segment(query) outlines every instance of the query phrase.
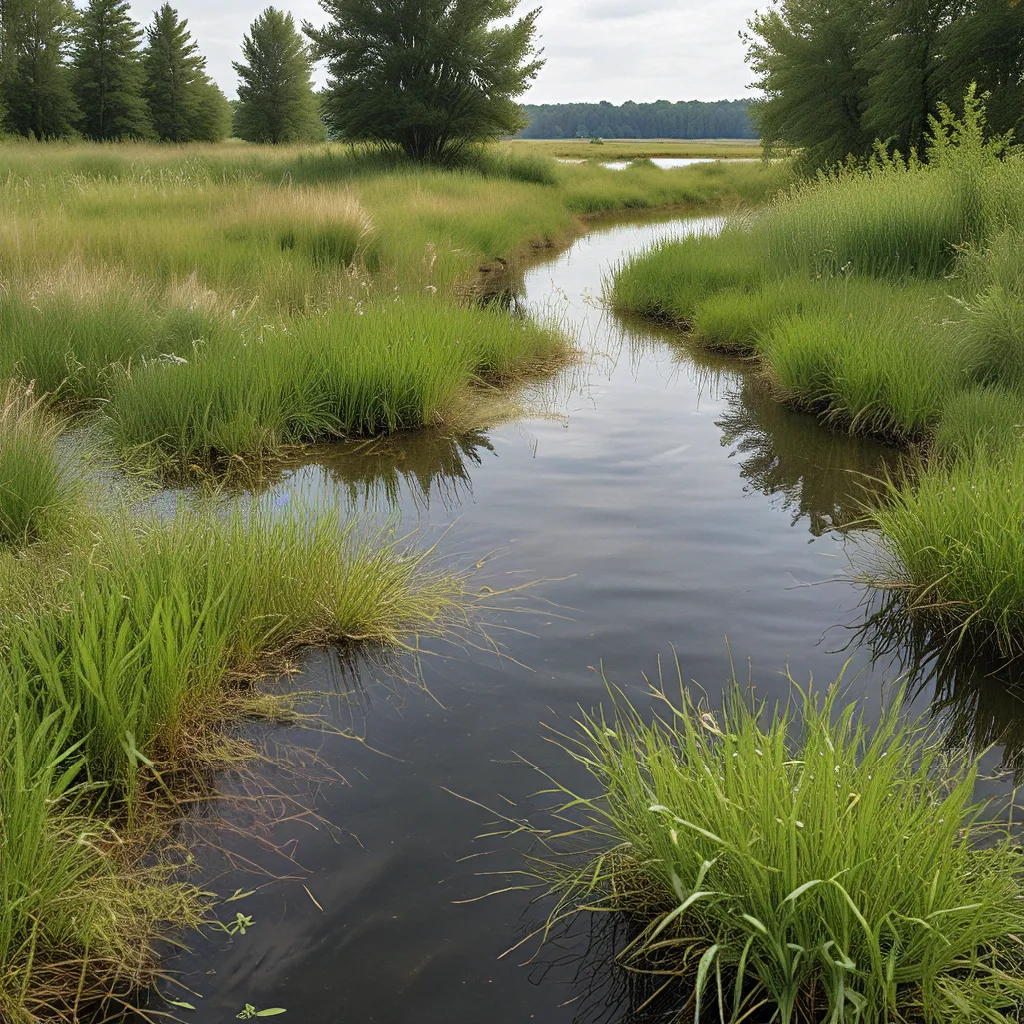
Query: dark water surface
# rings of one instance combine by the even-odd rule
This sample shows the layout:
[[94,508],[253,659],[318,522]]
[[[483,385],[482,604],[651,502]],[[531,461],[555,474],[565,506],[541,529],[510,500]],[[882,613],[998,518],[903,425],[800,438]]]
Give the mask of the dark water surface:
[[[292,865],[254,842],[225,841],[278,874],[299,874],[222,908],[225,919],[239,909],[254,919],[246,934],[198,941],[193,954],[170,962],[203,997],[192,1020],[229,1021],[245,1005],[286,1007],[285,1021],[348,1024],[561,1024],[629,1019],[629,1005],[585,953],[588,936],[568,936],[524,967],[531,946],[499,961],[499,954],[538,923],[543,913],[523,891],[460,904],[510,881],[479,874],[517,867],[527,840],[473,839],[495,819],[474,800],[514,819],[537,813],[551,798],[530,796],[545,783],[521,758],[575,785],[587,783],[561,750],[546,740],[541,722],[569,730],[575,707],[600,704],[605,690],[596,666],[643,704],[643,673],[653,674],[677,652],[682,671],[716,699],[730,671],[726,639],[744,677],[748,660],[760,694],[785,699],[787,663],[796,679],[830,682],[849,658],[849,691],[875,708],[892,666],[871,666],[870,646],[855,632],[866,616],[862,589],[836,579],[848,569],[847,546],[874,544],[870,535],[847,532],[865,492],[860,474],[879,474],[896,456],[877,444],[836,434],[769,401],[751,369],[701,356],[640,325],[624,325],[598,306],[602,277],[617,260],[661,237],[715,228],[715,221],[683,220],[596,231],[557,259],[527,272],[520,301],[576,329],[589,357],[534,395],[544,414],[458,439],[432,434],[331,455],[288,472],[262,499],[275,505],[318,500],[381,522],[396,512],[426,540],[439,540],[438,557],[465,567],[489,555],[475,582],[499,590],[543,578],[543,586],[493,601],[501,610],[484,615],[506,658],[478,646],[435,645],[410,684],[411,659],[396,674],[367,660],[348,665],[329,652],[311,656],[294,685],[343,693],[331,705],[336,722],[362,738],[319,737],[320,775],[338,774],[318,787],[273,774],[265,783],[310,799],[337,830],[286,820],[266,835],[296,859]],[[214,882],[219,893],[260,884],[262,878],[228,873]],[[275,730],[265,737],[270,744],[308,746],[314,740],[298,731]]]

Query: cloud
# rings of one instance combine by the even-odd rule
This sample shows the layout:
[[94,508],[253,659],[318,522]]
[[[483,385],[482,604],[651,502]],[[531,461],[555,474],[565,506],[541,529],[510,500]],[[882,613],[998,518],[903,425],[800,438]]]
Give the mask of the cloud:
[[[738,34],[754,11],[755,0],[523,0],[521,11],[540,4],[543,8],[538,25],[547,63],[525,99],[529,102],[547,103],[607,100],[613,102],[634,101],[737,98],[745,95],[750,76]],[[207,60],[209,71],[229,96],[234,95],[237,79],[230,62],[237,59],[242,36],[264,5],[241,0],[175,0]],[[286,6],[299,22],[325,23],[326,15],[314,0],[297,0]],[[144,24],[150,21],[158,0],[132,3],[133,16]],[[321,66],[316,77],[321,84],[326,76]]]

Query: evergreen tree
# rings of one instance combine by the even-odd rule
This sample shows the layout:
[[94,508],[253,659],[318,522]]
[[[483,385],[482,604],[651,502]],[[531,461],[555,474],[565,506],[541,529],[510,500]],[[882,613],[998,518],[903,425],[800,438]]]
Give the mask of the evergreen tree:
[[232,133],[232,110],[230,102],[216,83],[203,72],[194,87],[195,101],[190,140],[195,141],[217,142],[227,138]]
[[242,43],[243,62],[234,62],[233,66],[239,76],[238,103],[234,121],[235,134],[246,141],[277,143],[325,139],[325,127],[319,115],[319,103],[314,93],[311,78],[311,55],[297,30],[292,16],[269,6],[252,24]]
[[305,23],[304,30],[315,44],[315,56],[327,58],[330,75],[326,119],[340,137],[354,141],[368,141],[400,149],[416,160],[446,162],[455,159],[467,144],[516,133],[526,125],[515,98],[523,93],[544,64],[533,45],[538,9],[512,22],[518,0],[319,0],[331,21],[320,31]]
[[75,19],[75,10],[68,0],[4,0],[2,15],[2,92],[6,111],[5,124],[12,132],[43,139],[71,134],[78,111],[71,85],[69,68],[66,61]]
[[82,14],[73,63],[75,91],[81,113],[79,128],[85,136],[98,140],[118,140],[128,138],[144,138],[154,134],[148,108],[143,96],[144,78],[139,49],[142,37],[142,30],[129,16],[129,0],[92,0]]
[[215,141],[225,137],[230,128],[230,107],[222,92],[205,73],[205,60],[198,51],[184,20],[169,3],[164,3],[154,16],[154,22],[146,29],[147,45],[143,57],[145,80],[144,93],[155,132],[159,140],[172,142]]

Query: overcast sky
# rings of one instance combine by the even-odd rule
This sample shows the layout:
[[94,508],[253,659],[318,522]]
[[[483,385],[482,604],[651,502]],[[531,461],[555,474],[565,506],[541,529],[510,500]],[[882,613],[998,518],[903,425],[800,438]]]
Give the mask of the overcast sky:
[[[543,6],[539,29],[547,63],[524,101],[542,103],[608,100],[616,104],[626,101],[739,98],[745,95],[749,76],[738,35],[758,0],[546,0],[524,1],[519,9]],[[230,63],[236,59],[243,32],[270,0],[177,0],[176,6],[208,60],[208,70],[230,97],[235,93],[236,78]],[[319,25],[327,18],[314,0],[276,0],[276,4],[292,11],[299,23],[305,18]],[[151,21],[157,0],[133,0],[134,17],[144,24]],[[318,83],[325,76],[319,68]]]

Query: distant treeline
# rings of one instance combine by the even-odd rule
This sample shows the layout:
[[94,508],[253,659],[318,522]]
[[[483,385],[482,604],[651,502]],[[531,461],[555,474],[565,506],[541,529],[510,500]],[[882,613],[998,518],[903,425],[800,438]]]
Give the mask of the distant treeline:
[[749,116],[750,100],[692,101],[673,102],[661,100],[650,103],[627,102],[617,107],[607,101],[594,103],[523,105],[523,109],[530,120],[529,126],[520,134],[522,138],[550,139],[583,137],[622,138],[669,138],[692,139],[715,138],[758,138]]

